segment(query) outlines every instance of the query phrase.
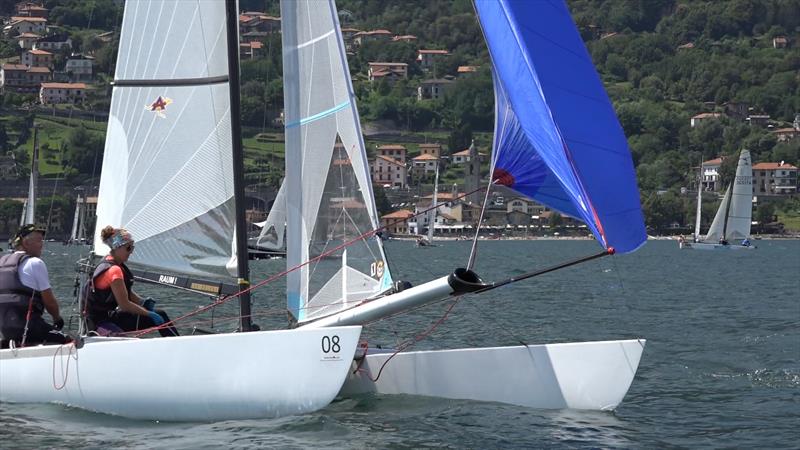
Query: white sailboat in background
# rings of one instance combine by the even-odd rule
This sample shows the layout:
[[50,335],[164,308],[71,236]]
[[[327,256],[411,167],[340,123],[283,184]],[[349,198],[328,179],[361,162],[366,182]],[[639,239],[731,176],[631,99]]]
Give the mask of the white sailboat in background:
[[286,257],[286,197],[285,188],[286,182],[284,178],[265,221],[254,225],[262,227],[258,237],[250,239],[248,244],[250,259],[255,259],[277,257]]
[[[293,269],[309,260],[313,262],[288,275],[288,308],[300,329],[324,329],[331,326],[366,324],[422,305],[475,291],[485,291],[517,280],[485,284],[472,270],[456,269],[452,274],[409,289],[394,284],[380,239],[376,237],[378,221],[349,71],[334,2],[281,0],[286,121],[288,249],[287,269]],[[613,253],[612,245],[627,253],[641,246],[646,238],[630,154],[612,108],[565,6],[561,4],[536,23],[554,26],[558,34],[547,38],[578,49],[558,55],[559,70],[583,74],[569,86],[586,91],[559,99],[540,98],[522,102],[519,92],[543,92],[527,83],[536,76],[532,66],[520,85],[512,87],[510,79],[496,79],[499,93],[496,151],[531,150],[535,141],[550,149],[544,157],[532,153],[512,158],[533,163],[529,186],[561,199],[572,193],[570,202],[555,206],[587,221],[608,249],[596,257]],[[401,352],[371,348],[354,364],[354,370],[342,388],[342,396],[370,392],[495,401],[542,408],[613,409],[621,401],[633,379],[645,344],[641,339],[615,341]],[[512,47],[515,53],[507,60],[492,52],[496,70],[505,77],[530,54],[526,43],[513,38],[509,21],[537,16],[538,2],[477,2],[477,7],[490,48]],[[565,134],[542,139],[536,134],[541,126],[519,122],[513,114],[523,114],[529,106],[549,102],[586,106],[603,134],[612,136],[617,141],[569,134],[588,130],[584,120],[562,122]],[[510,170],[504,180],[517,189],[512,176],[518,170],[497,157],[495,170]],[[602,147],[605,160],[593,160],[597,147],[587,148],[573,137]],[[495,8],[500,5],[519,9],[513,14]],[[505,140],[513,130],[514,142]],[[564,155],[567,144],[573,155]],[[503,100],[512,91],[514,99]],[[588,176],[578,180],[578,172]],[[555,116],[565,112],[551,110]]]
[[[94,254],[101,257],[107,250],[99,235],[104,225],[124,226],[136,237],[136,250],[129,262],[137,277],[213,295],[235,292],[248,284],[247,252],[244,222],[242,158],[239,124],[237,6],[235,1],[162,0],[126,2],[105,149],[94,240]],[[361,326],[250,332],[249,296],[241,296],[241,332],[153,339],[87,336],[68,346],[41,346],[0,350],[0,402],[51,402],[138,419],[183,421],[270,417],[310,412],[326,406],[338,393],[352,362]],[[198,300],[184,299],[185,306],[191,310]]]
[[755,247],[749,244],[750,233],[752,220],[752,163],[750,154],[748,150],[742,150],[738,160],[735,178],[727,188],[723,198],[706,236],[700,241],[701,194],[698,193],[695,229],[696,242],[684,242],[680,244],[680,248],[705,250],[728,249],[754,249]]
[[88,216],[87,218],[87,204],[88,200],[87,197],[79,193],[76,198],[76,203],[71,231],[69,241],[70,244],[86,244],[91,243],[86,234]]
[[418,247],[427,247],[434,246],[434,236],[436,220],[438,209],[438,191],[439,169],[438,159],[435,173],[433,194],[431,203],[429,207],[432,208],[427,214],[428,222],[427,234],[424,238],[420,238],[416,243]]
[[35,209],[37,196],[37,192],[39,172],[39,159],[38,136],[38,128],[34,123],[33,148],[31,162],[31,167],[29,179],[29,189],[27,198],[24,202],[19,225],[22,226],[26,224],[35,224]]

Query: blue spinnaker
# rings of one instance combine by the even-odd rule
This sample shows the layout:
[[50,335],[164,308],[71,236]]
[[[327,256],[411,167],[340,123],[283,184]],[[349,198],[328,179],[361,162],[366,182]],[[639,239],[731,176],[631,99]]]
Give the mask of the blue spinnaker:
[[585,222],[600,243],[621,253],[633,251],[645,242],[646,236],[633,164],[627,142],[612,105],[564,2],[560,0],[476,0],[475,5],[492,59],[496,101],[496,118],[493,157],[493,180],[556,210]]

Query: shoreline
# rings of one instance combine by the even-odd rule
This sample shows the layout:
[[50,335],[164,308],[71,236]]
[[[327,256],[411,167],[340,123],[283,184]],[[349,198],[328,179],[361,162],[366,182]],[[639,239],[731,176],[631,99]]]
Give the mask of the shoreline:
[[[524,240],[584,240],[596,240],[591,236],[536,236],[520,237],[516,236],[488,237],[481,236],[477,239],[481,241]],[[776,235],[755,235],[751,236],[751,240],[800,240],[800,233],[798,234]],[[647,241],[679,241],[679,235],[670,235],[660,236],[648,235]],[[472,237],[444,237],[434,236],[434,241],[471,241]],[[413,242],[417,241],[420,237],[416,236],[392,236],[388,240],[405,241],[409,241]]]

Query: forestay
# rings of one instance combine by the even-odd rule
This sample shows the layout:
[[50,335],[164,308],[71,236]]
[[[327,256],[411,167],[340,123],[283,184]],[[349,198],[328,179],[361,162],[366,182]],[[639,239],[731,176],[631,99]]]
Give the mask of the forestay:
[[646,236],[631,155],[621,126],[566,6],[562,1],[537,2],[516,0],[476,0],[475,5],[493,63],[496,101],[496,117],[493,159],[493,179],[548,206],[585,222],[602,245],[623,253],[633,251],[645,242]]
[[[368,235],[379,227],[369,170],[337,15],[332,1],[307,1],[285,0],[281,2],[286,133],[287,267],[293,268],[358,237]],[[367,298],[373,297],[391,287],[392,279],[379,237],[370,236],[288,274],[287,283],[288,308],[298,322],[304,322],[335,313]]]
[[135,1],[125,6],[100,186],[94,242],[95,252],[102,254],[107,249],[100,239],[100,230],[107,224],[131,229],[137,241],[130,263],[135,266],[192,276],[226,278],[236,274],[234,199],[225,7],[225,2],[177,0],[166,2]]

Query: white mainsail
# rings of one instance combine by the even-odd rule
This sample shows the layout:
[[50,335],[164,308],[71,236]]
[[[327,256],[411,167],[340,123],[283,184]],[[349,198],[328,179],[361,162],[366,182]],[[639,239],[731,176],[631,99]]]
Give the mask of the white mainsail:
[[256,246],[263,249],[277,251],[281,251],[285,249],[286,244],[285,240],[286,232],[286,194],[285,192],[286,180],[284,179],[280,187],[267,218],[262,227],[262,229],[256,241]]
[[39,152],[37,138],[37,129],[34,124],[34,139],[31,166],[31,171],[29,179],[29,188],[27,200],[23,203],[23,212],[20,225],[31,224],[35,223],[35,206],[37,193],[38,177],[38,166]]
[[702,181],[703,177],[702,170],[702,163],[700,169],[700,174],[697,187],[698,192],[696,206],[696,217],[694,233],[693,237],[695,242],[699,241],[700,237],[700,233],[702,206],[702,197],[703,185]]
[[433,208],[429,213],[429,221],[428,219],[429,226],[428,228],[427,239],[429,243],[433,243],[433,234],[434,236],[436,218],[438,207],[438,185],[439,173],[438,158],[437,163],[435,174],[434,189],[431,206]]
[[722,239],[727,240],[743,239],[750,236],[752,209],[752,167],[749,150],[742,150],[737,166],[735,178],[732,183],[728,186],[704,242],[716,243]]
[[83,202],[80,194],[79,193],[76,199],[76,203],[72,227],[70,235],[70,242],[76,242],[78,238],[79,234],[79,228],[81,220],[82,206]]
[[136,1],[127,3],[122,26],[99,194],[94,242],[95,253],[102,254],[106,248],[99,235],[105,225],[121,226],[132,230],[137,241],[136,250],[130,261],[134,265],[193,276],[228,277],[235,275],[236,259],[234,241],[235,219],[227,48],[224,1],[175,0],[167,2]]
[[752,199],[753,195],[752,184],[752,166],[750,154],[748,150],[742,150],[737,165],[736,175],[733,181],[732,194],[728,216],[728,221],[725,235],[727,240],[739,240],[747,238],[750,236],[752,213]]
[[344,243],[365,236],[369,237],[347,247],[347,252],[339,251],[311,263],[289,274],[287,281],[287,300],[290,311],[300,323],[335,313],[365,299],[373,297],[391,287],[392,281],[380,239],[369,235],[379,227],[368,164],[342,39],[333,2],[282,0],[281,5],[283,50],[284,104],[286,116],[287,267],[294,268]]

